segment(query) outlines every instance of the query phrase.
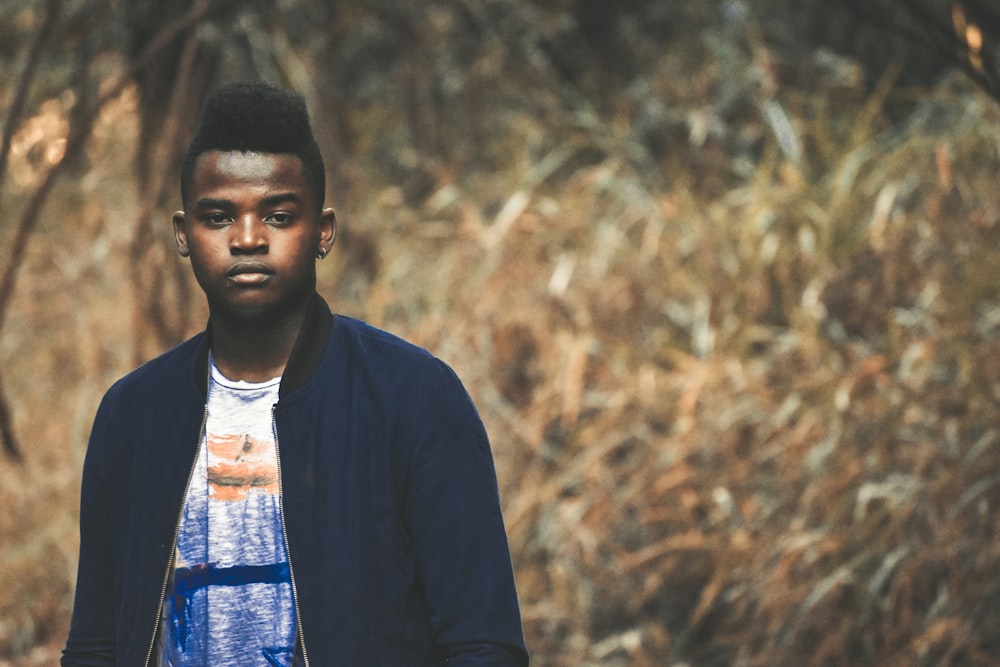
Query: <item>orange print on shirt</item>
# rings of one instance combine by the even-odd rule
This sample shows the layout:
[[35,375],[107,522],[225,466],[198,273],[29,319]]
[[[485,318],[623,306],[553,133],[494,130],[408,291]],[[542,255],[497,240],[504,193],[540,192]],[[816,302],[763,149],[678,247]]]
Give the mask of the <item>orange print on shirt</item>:
[[207,474],[211,497],[215,500],[226,501],[241,501],[253,492],[271,494],[277,494],[279,490],[277,465],[272,442],[258,440],[246,434],[231,434],[225,435],[207,434],[208,466]]

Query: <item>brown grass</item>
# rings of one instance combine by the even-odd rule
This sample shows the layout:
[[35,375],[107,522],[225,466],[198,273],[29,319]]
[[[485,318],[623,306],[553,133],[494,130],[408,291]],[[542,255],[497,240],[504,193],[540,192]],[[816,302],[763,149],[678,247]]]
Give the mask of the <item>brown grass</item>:
[[[963,78],[948,77],[928,90],[901,86],[891,70],[872,88],[855,61],[816,53],[810,62],[786,63],[753,31],[732,35],[723,25],[706,40],[675,41],[671,50],[637,39],[643,66],[605,98],[599,74],[569,87],[544,52],[527,55],[500,40],[473,62],[455,103],[423,110],[444,129],[438,154],[421,154],[391,107],[349,108],[351,189],[334,195],[344,224],[341,248],[321,266],[321,290],[337,308],[422,343],[457,368],[478,403],[493,440],[529,644],[537,665],[990,665],[1000,656],[1000,350],[996,266],[1000,266],[999,109]],[[134,150],[134,100],[127,94],[108,111],[89,147],[88,169],[50,200],[0,340],[0,358],[25,456],[21,465],[0,458],[0,664],[49,664],[65,633],[74,575],[76,493],[88,425],[102,390],[131,364],[129,221],[137,208],[124,155]],[[560,25],[543,12],[533,28],[552,37]],[[808,86],[789,84],[791,68],[813,72]],[[205,318],[200,302],[192,308],[191,331]],[[167,210],[161,213],[158,243],[166,243]],[[7,184],[7,201],[17,206],[19,188]],[[444,40],[451,23],[434,26]]]

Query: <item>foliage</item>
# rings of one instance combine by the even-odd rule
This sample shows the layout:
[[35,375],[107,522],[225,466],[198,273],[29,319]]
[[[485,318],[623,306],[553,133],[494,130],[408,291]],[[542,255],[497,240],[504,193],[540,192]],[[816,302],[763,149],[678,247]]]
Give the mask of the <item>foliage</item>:
[[[235,18],[206,15],[198,33],[216,38],[216,79],[246,73],[248,52],[259,75],[294,85],[306,94],[329,147],[335,198],[344,233],[333,256],[320,266],[321,290],[339,310],[398,332],[449,360],[470,387],[492,435],[527,635],[537,665],[990,665],[1000,653],[1000,304],[993,271],[1000,258],[1000,195],[992,182],[1000,164],[997,105],[965,78],[936,70],[917,78],[905,53],[883,48],[877,68],[844,41],[817,46],[813,18],[780,2],[529,2],[525,0],[436,0],[420,7],[375,1],[320,10],[304,2],[248,5]],[[150,353],[200,328],[204,317],[196,286],[166,254],[171,196],[158,197],[148,236],[132,223],[150,209],[149,193],[173,191],[140,183],[126,156],[136,154],[147,135],[142,124],[143,94],[127,86],[101,107],[69,179],[63,179],[35,227],[1,335],[2,377],[19,437],[21,463],[0,457],[0,658],[13,664],[50,664],[65,632],[75,567],[76,486],[92,410],[105,386]],[[80,95],[36,93],[14,139],[4,209],[20,212],[44,175],[50,148],[68,133]],[[131,70],[127,49],[104,45],[91,77],[110,83]],[[134,304],[153,299],[132,286],[138,269],[145,289],[157,291],[161,324]],[[43,63],[48,77],[31,90],[59,91],[58,60]],[[162,249],[135,262],[136,238]],[[828,14],[851,35],[849,17]]]

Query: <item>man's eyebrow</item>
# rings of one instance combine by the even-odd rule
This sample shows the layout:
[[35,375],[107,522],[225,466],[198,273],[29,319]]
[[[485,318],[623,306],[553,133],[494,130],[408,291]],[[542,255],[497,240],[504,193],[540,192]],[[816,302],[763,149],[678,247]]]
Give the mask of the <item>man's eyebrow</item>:
[[196,206],[197,209],[218,209],[227,210],[233,208],[234,206],[233,202],[227,199],[207,198],[202,198],[197,201]]
[[292,203],[301,204],[301,198],[294,193],[290,192],[288,193],[280,193],[266,197],[262,200],[262,204],[269,207],[287,203]]

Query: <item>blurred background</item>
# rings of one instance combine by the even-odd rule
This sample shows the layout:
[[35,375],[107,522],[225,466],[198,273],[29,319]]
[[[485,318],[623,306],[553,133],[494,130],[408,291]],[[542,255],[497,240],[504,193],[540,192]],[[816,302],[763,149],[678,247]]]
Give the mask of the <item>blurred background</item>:
[[176,166],[206,90],[222,81],[253,77],[293,88],[306,97],[329,165],[329,201],[342,221],[338,245],[320,268],[320,290],[335,308],[422,344],[456,368],[475,399],[491,434],[533,665],[543,666],[1000,665],[1000,294],[998,10],[987,0],[670,0],[430,0],[426,2],[283,0],[8,0],[0,15],[0,665],[54,665],[67,629],[76,569],[78,488],[90,423],[103,391],[121,374],[201,329],[208,313],[187,265],[173,251],[169,215],[180,207]]

